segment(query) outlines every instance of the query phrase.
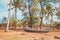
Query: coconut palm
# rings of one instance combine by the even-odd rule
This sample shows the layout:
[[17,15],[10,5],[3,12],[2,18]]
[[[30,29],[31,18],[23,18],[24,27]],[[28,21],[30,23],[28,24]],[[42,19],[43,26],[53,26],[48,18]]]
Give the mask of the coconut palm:
[[10,16],[11,12],[12,0],[10,0],[9,8],[8,19],[8,20],[5,32],[8,32],[9,28],[9,26]]
[[15,28],[13,29],[16,29],[16,25],[17,13],[17,9],[19,5],[19,1],[17,0],[13,0],[13,5],[15,9],[15,16],[14,14],[15,18],[15,22],[14,25],[15,23]]
[[[41,27],[43,22],[42,22],[45,14],[45,17],[47,13],[47,17],[46,17],[49,21],[49,16],[53,15],[52,14],[52,8],[50,4],[47,3],[51,1],[49,0],[39,0],[40,2],[41,11],[40,14],[41,23],[40,24],[40,29]],[[44,9],[44,4],[46,7],[46,9]]]
[[[37,27],[40,23],[39,22],[39,16],[36,15],[38,15],[40,10],[38,6],[38,0],[34,0],[32,4],[34,6],[31,7],[32,19],[32,26],[36,26]],[[38,25],[36,25],[37,23]]]
[[[37,14],[36,13],[38,13],[39,10],[41,10],[37,6],[38,5],[38,0],[34,0],[32,1],[32,0],[28,0],[27,2],[29,2],[29,4],[28,4],[28,12],[24,12],[23,16],[25,17],[23,19],[24,20],[24,23],[28,22],[30,24],[30,27],[33,27],[33,24],[34,24],[34,19],[36,23]],[[29,12],[29,13],[28,13]],[[38,18],[39,19],[39,18]]]
[[[10,19],[10,26],[12,26],[12,28],[14,28],[15,24],[15,20],[16,21],[16,25],[19,26],[21,26],[21,23],[19,19],[15,19],[15,16],[13,14],[12,17]],[[14,30],[15,29],[13,29],[13,30]]]
[[15,11],[15,16],[14,14],[15,18],[15,28],[13,29],[16,29],[16,25],[17,13],[17,9],[20,9],[22,11],[25,9],[20,8],[24,6],[24,1],[22,0],[13,0],[12,6],[14,7]]
[[53,19],[53,14],[51,4],[47,4],[46,7],[47,11],[47,15],[48,19],[47,17],[48,22],[50,21],[49,17],[50,18],[49,16],[51,16],[51,22]]
[[[30,7],[29,11],[30,19],[30,26],[31,28],[34,23],[34,20],[36,19],[33,19],[37,17],[36,13],[39,13],[37,12],[41,9],[38,8],[38,0],[34,0],[30,3],[33,5],[29,5],[29,9]],[[34,17],[35,15],[36,17]]]
[[40,20],[41,18],[40,22],[41,20],[40,25],[40,30],[42,26],[43,16],[43,7],[42,2],[45,0],[39,0],[41,9]]
[[29,2],[28,7],[30,19],[30,23],[29,21],[30,25],[31,28],[32,26],[32,14],[30,9],[31,7],[32,2],[31,4],[31,1],[33,0],[28,0],[28,4]]
[[60,11],[57,11],[56,15],[58,18],[59,20],[60,18]]

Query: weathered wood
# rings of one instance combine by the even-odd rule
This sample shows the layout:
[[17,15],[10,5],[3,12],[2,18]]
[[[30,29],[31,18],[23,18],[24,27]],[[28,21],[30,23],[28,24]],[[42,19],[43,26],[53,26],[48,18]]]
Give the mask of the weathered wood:
[[46,33],[50,31],[50,28],[44,29],[36,29],[28,27],[24,27],[23,29],[28,32],[37,32]]

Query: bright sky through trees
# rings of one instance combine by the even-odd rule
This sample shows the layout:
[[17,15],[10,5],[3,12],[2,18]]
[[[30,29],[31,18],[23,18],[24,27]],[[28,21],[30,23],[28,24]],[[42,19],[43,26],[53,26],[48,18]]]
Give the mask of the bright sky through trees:
[[[8,9],[9,5],[8,7],[9,0],[0,0],[0,19],[2,19],[3,16],[6,17],[8,16]],[[22,16],[22,12],[19,10],[18,9],[17,16],[20,20],[21,19],[24,18]],[[56,4],[50,3],[53,5],[58,8],[59,6],[60,8],[60,4],[58,3],[54,3]],[[56,16],[54,16],[55,19],[53,20],[56,20]],[[14,11],[12,11],[12,14],[14,14]],[[1,20],[0,21],[1,23]]]

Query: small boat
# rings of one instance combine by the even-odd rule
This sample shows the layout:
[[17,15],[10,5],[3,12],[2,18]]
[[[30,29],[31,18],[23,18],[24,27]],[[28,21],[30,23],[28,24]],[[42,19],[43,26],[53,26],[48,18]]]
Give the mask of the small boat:
[[50,27],[46,29],[38,29],[27,27],[23,27],[24,30],[28,32],[36,32],[47,33],[50,31]]

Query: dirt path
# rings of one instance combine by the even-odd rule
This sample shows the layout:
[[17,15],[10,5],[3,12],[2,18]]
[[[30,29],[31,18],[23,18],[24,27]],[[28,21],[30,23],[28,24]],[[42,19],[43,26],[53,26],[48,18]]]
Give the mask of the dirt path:
[[35,33],[25,32],[21,30],[19,31],[13,31],[5,32],[2,30],[0,30],[0,40],[60,40],[60,39],[57,39],[53,37],[56,36],[60,36],[60,32],[55,32],[43,33]]

